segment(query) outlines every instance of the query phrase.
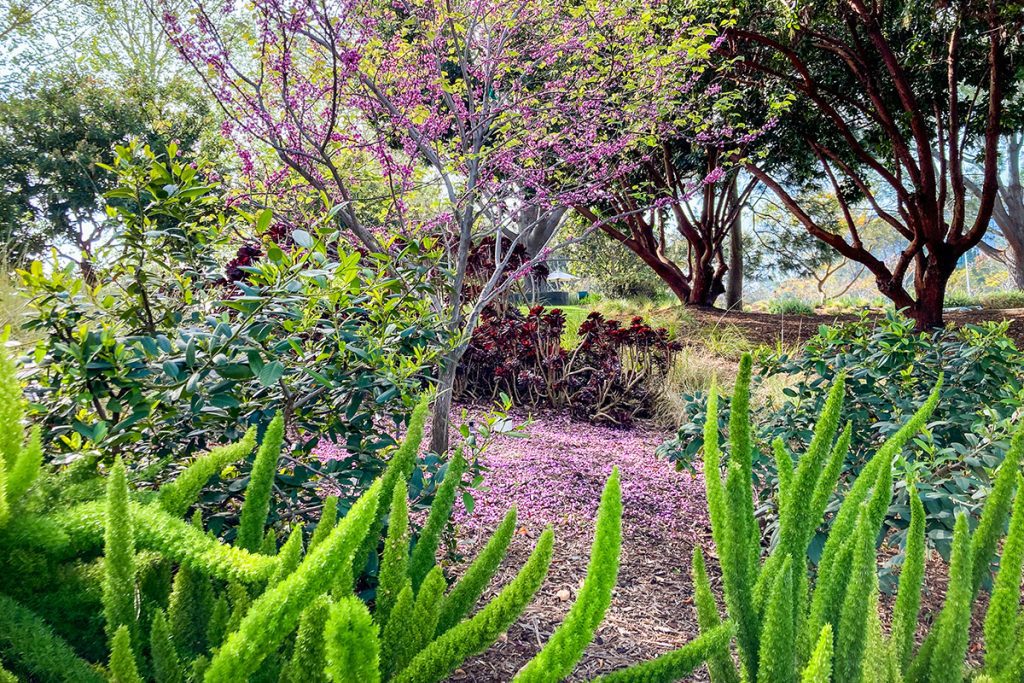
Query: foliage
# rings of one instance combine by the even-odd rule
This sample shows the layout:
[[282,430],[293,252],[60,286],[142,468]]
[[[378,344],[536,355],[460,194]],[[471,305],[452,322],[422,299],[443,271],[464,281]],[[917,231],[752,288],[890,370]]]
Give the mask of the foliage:
[[[1021,354],[1006,334],[1006,324],[971,325],[951,330],[915,334],[912,323],[891,313],[882,319],[864,317],[858,322],[821,328],[798,355],[772,354],[764,356],[759,381],[780,377],[790,378],[782,405],[758,407],[755,437],[754,468],[764,503],[771,503],[771,489],[778,475],[770,444],[779,437],[789,447],[809,441],[827,397],[828,387],[841,372],[846,375],[843,419],[852,422],[851,449],[843,468],[842,480],[849,480],[863,467],[877,447],[899,430],[902,420],[923,405],[940,374],[944,377],[940,403],[925,430],[900,452],[896,471],[914,479],[924,501],[929,541],[948,558],[956,509],[977,515],[982,501],[978,493],[987,489],[991,471],[1000,463],[1000,454],[1009,439],[1013,421],[1022,404]],[[680,463],[691,465],[703,442],[701,434],[706,413],[707,395],[696,394],[685,397],[684,419],[677,438],[663,445],[661,450]],[[899,488],[884,527],[904,536],[910,516],[910,502],[906,489]],[[818,535],[812,546],[812,558],[818,558],[825,537]]]
[[0,254],[8,264],[39,256],[52,246],[70,247],[84,275],[89,274],[98,251],[113,237],[104,216],[101,195],[116,185],[116,175],[103,167],[112,147],[138,135],[160,150],[173,139],[188,147],[196,140],[204,124],[208,107],[199,97],[179,97],[178,102],[186,105],[164,115],[153,111],[155,100],[171,93],[171,88],[151,92],[136,81],[112,86],[93,75],[82,75],[75,66],[33,74],[19,91],[0,100],[0,158],[5,159],[0,176]]
[[[563,255],[568,259],[570,272],[582,278],[586,288],[610,297],[647,300],[655,298],[665,287],[651,268],[632,252],[601,231],[584,235],[580,241],[566,248]],[[574,221],[568,227],[569,231],[582,232]]]
[[779,315],[814,315],[814,309],[812,305],[799,299],[791,297],[784,297],[769,300],[765,307],[768,313]]
[[986,309],[1008,309],[1024,307],[1024,292],[1013,290],[1008,291],[999,291],[981,294],[974,296],[966,296],[965,294],[951,293],[946,297],[946,306],[979,306]]
[[[396,451],[386,471],[305,556],[298,527],[280,550],[274,543],[260,556],[205,535],[199,515],[190,526],[163,510],[161,503],[195,491],[195,474],[187,472],[187,485],[168,483],[175,495],[131,490],[122,461],[117,460],[88,503],[62,500],[68,482],[64,473],[36,477],[27,492],[11,500],[19,520],[0,522],[0,656],[15,674],[30,675],[36,680],[136,680],[153,675],[158,681],[263,679],[306,680],[302,672],[325,671],[330,680],[440,681],[470,655],[483,651],[514,622],[544,580],[551,559],[553,533],[546,529],[519,574],[473,616],[468,615],[499,565],[516,524],[513,510],[465,575],[450,591],[441,569],[433,564],[433,531],[423,533],[419,545],[409,548],[404,529],[389,530],[385,554],[405,553],[405,563],[390,562],[394,582],[405,585],[390,613],[371,613],[352,591],[367,533],[378,530],[392,503],[391,518],[398,523],[406,505],[406,483],[419,448],[426,403],[422,403],[407,441]],[[556,680],[570,672],[603,617],[615,583],[621,539],[621,494],[616,470],[610,478],[601,499],[590,566],[578,600],[535,664],[521,672],[521,681]],[[47,604],[71,613],[94,610],[109,616],[85,624],[57,617],[58,634],[33,609]],[[446,470],[450,482],[435,499],[431,518],[448,518],[461,468],[456,464]],[[104,587],[62,594],[60,578],[65,571],[85,572]],[[279,436],[272,435],[260,448],[262,458],[276,461]],[[253,538],[264,538],[265,517],[244,515],[247,524],[259,523]],[[3,378],[8,398],[18,401],[15,379]],[[101,548],[105,556],[98,574],[91,569]],[[55,536],[49,546],[39,543],[41,531]],[[429,556],[429,566],[421,582],[413,582]],[[232,452],[242,458],[250,443]],[[247,541],[239,532],[235,546]]]
[[569,613],[538,655],[518,672],[515,681],[560,681],[571,673],[573,667],[591,640],[611,601],[612,593],[617,578],[619,553],[622,539],[621,522],[622,509],[619,473],[616,468],[608,480],[600,502],[596,525],[595,541],[583,585]]
[[627,327],[594,311],[580,324],[577,345],[566,350],[561,344],[566,318],[561,310],[536,306],[523,316],[513,309],[500,314],[491,309],[474,332],[460,375],[459,388],[464,394],[479,399],[505,393],[518,405],[568,408],[576,419],[628,426],[637,416],[650,415],[661,384],[679,344],[670,340],[664,328],[654,329],[635,316]]
[[[121,237],[95,273],[96,285],[75,275],[70,267],[35,263],[21,274],[34,302],[27,327],[42,337],[34,349],[29,414],[43,425],[42,437],[59,463],[96,453],[107,459],[119,454],[130,464],[153,465],[151,477],[162,478],[161,462],[238,439],[252,426],[261,434],[279,410],[289,431],[289,451],[301,456],[320,442],[338,443],[346,456],[330,462],[292,461],[275,483],[288,489],[293,501],[311,502],[325,481],[357,479],[356,495],[383,469],[382,451],[394,445],[393,428],[407,418],[413,394],[421,389],[440,343],[427,300],[433,256],[428,242],[393,245],[403,267],[386,254],[362,255],[343,244],[327,213],[280,238],[281,246],[264,236],[275,218],[269,208],[254,215],[228,207],[217,175],[201,160],[189,163],[171,145],[165,157],[137,144],[119,148],[112,169],[119,183],[108,195],[109,209],[119,223]],[[224,278],[222,260],[235,232],[254,232],[260,257],[239,268],[240,279]],[[219,533],[236,510],[228,502],[242,491],[236,470],[234,483],[207,495],[205,504],[218,510],[207,522]],[[204,477],[222,470],[212,461]]]
[[[805,453],[795,460],[778,440],[780,515],[778,541],[763,553],[749,485],[753,451],[750,441],[749,356],[733,392],[728,465],[723,483],[716,394],[709,405],[704,453],[705,481],[714,542],[721,561],[726,612],[737,625],[736,644],[744,680],[795,681],[802,671],[804,679],[838,681],[961,681],[972,674],[963,671],[972,605],[985,578],[989,577],[997,546],[1003,535],[1015,486],[1018,492],[1006,544],[1015,549],[1021,542],[1024,497],[1019,470],[1024,452],[1024,429],[1016,429],[1011,446],[997,472],[994,489],[984,505],[978,529],[971,535],[965,514],[956,517],[949,585],[940,615],[915,653],[911,630],[896,628],[890,640],[877,626],[877,584],[875,543],[893,495],[893,457],[924,427],[939,403],[941,381],[925,403],[880,447],[854,479],[836,513],[814,581],[808,571],[808,549],[815,529],[823,522],[828,498],[839,482],[839,467],[849,443],[847,431],[837,439],[846,375],[837,376]],[[913,504],[911,514],[915,538],[906,551],[907,570],[900,578],[897,623],[917,623],[921,586],[919,568],[925,560],[923,505]],[[995,582],[1005,590],[995,611],[990,607],[986,622],[1020,619],[1021,563],[1013,553],[1001,562]],[[1024,655],[1024,646],[1012,628],[998,632],[988,628],[990,657],[982,671],[994,680],[1016,680],[1008,662]]]

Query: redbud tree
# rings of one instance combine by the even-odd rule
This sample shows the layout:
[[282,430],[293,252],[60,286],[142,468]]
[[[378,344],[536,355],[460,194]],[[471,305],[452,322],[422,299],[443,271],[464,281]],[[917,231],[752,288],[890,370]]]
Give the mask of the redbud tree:
[[[198,0],[153,6],[178,52],[204,80],[226,114],[224,132],[238,143],[244,171],[254,145],[267,146],[286,167],[331,201],[341,228],[361,248],[384,253],[401,240],[429,238],[442,246],[445,288],[436,295],[452,340],[441,364],[431,446],[437,452],[447,451],[447,421],[456,369],[483,309],[562,244],[551,241],[541,249],[522,249],[540,224],[550,234],[551,216],[606,200],[611,186],[631,172],[666,128],[699,128],[709,96],[693,86],[711,63],[716,30],[657,0],[624,3],[606,0],[257,0],[244,7],[230,0],[215,6]],[[471,255],[478,249],[488,249],[486,273],[471,272]],[[370,178],[388,189],[368,199],[359,186]],[[433,198],[430,212],[410,208],[424,193]],[[620,220],[623,215],[607,214],[602,221]]]

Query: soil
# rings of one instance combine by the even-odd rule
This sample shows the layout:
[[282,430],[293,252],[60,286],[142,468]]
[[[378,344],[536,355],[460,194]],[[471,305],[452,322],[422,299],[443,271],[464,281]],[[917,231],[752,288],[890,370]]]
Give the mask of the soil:
[[[702,327],[735,327],[752,343],[773,346],[777,343],[789,345],[797,344],[808,339],[817,333],[819,326],[858,320],[858,316],[853,314],[814,315],[787,315],[753,312],[741,312],[710,309],[692,309],[696,323]],[[1024,309],[973,309],[946,311],[947,325],[977,324],[981,322],[1006,320],[1010,322],[1008,333],[1020,348],[1024,348]]]

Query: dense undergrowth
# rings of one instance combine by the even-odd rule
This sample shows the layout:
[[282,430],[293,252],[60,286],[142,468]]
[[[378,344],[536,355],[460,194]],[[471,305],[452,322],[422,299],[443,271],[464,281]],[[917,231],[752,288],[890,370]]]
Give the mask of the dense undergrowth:
[[[759,493],[759,510],[772,520],[781,504],[775,493],[779,477],[771,443],[778,437],[791,448],[811,440],[830,388],[841,372],[845,376],[842,418],[851,422],[851,446],[842,467],[841,481],[849,481],[865,467],[881,444],[898,432],[904,421],[925,403],[940,374],[944,377],[940,400],[923,430],[896,452],[895,467],[902,477],[912,477],[925,501],[927,539],[948,559],[952,549],[955,514],[960,509],[976,520],[991,482],[991,472],[999,465],[1024,403],[1021,353],[1006,333],[1006,324],[987,324],[926,333],[914,333],[911,322],[893,315],[823,328],[796,353],[776,352],[758,355],[760,371],[754,381],[757,388],[783,381],[781,400],[757,405],[753,433],[753,471]],[[661,447],[661,451],[680,464],[693,467],[699,464],[710,392],[695,392],[682,397],[683,421],[676,438]],[[907,489],[900,488],[884,521],[884,530],[902,544],[911,510]],[[816,533],[810,548],[815,561],[824,547],[824,536]],[[719,416],[720,427],[729,428],[729,409],[725,406]],[[840,502],[834,497],[827,508],[831,516]]]

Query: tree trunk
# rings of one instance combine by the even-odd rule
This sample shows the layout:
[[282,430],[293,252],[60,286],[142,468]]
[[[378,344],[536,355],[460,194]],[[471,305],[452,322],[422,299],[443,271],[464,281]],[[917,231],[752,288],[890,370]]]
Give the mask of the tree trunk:
[[447,455],[450,444],[449,427],[454,385],[460,360],[464,354],[466,346],[462,345],[443,357],[441,364],[431,422],[431,432],[429,450],[443,457]]
[[693,278],[689,296],[683,303],[693,306],[712,308],[718,296],[722,294],[725,288],[722,282],[721,274],[717,273],[712,264],[708,263],[704,265],[695,264]]
[[[726,305],[729,310],[743,310],[743,263],[742,240],[742,227],[741,212],[737,210],[730,229],[728,278],[726,288]],[[729,207],[735,207],[738,199],[735,179],[730,187],[729,196]]]
[[957,260],[942,256],[931,255],[926,258],[923,271],[916,274],[914,283],[916,300],[907,313],[915,322],[915,328],[918,332],[945,327],[943,314],[944,300],[949,279],[954,272]]

